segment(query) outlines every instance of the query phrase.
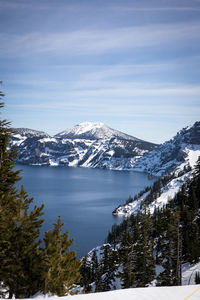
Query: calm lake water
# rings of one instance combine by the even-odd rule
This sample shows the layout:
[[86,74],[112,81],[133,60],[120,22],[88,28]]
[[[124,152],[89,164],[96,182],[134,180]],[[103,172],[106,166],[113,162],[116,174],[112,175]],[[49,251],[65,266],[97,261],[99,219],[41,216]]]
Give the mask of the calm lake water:
[[77,256],[81,257],[94,247],[103,243],[110,229],[113,224],[119,224],[122,220],[122,218],[112,216],[112,212],[119,204],[123,204],[128,199],[129,195],[133,196],[146,186],[153,182],[149,180],[147,174],[143,173],[123,171],[114,171],[97,169],[81,168],[54,167],[44,166],[35,166],[17,165],[17,169],[23,169],[22,175],[24,179],[19,183],[23,183],[29,195],[34,198],[34,204],[39,205],[43,203],[45,204],[44,216],[45,220],[42,231],[43,232],[52,228],[52,223],[57,220],[58,215],[61,215],[62,220],[65,224],[64,229],[70,231],[70,237],[75,238],[75,246],[72,247],[77,251]]

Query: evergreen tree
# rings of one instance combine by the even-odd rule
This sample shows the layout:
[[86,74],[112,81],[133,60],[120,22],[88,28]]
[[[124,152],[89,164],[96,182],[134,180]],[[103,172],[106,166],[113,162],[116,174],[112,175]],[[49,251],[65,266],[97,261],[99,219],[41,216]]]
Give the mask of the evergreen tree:
[[93,251],[92,260],[91,258],[92,264],[92,282],[96,283],[95,284],[95,292],[101,292],[102,290],[102,267],[101,263],[98,259],[96,249]]
[[5,220],[5,226],[2,234],[6,237],[1,241],[4,245],[4,251],[1,251],[1,267],[0,272],[4,285],[8,289],[10,296],[14,295],[18,298],[23,298],[25,294],[28,297],[37,292],[40,286],[38,278],[40,277],[39,270],[39,260],[40,258],[39,245],[41,241],[38,239],[40,232],[40,228],[44,220],[39,219],[43,213],[42,211],[44,206],[38,207],[35,206],[33,210],[29,211],[30,205],[33,201],[33,198],[29,198],[22,184],[21,189],[16,199],[13,199],[11,208],[7,206],[7,211],[9,220]]
[[[14,171],[13,169],[17,155],[17,152],[13,150],[8,149],[10,139],[12,132],[10,128],[10,123],[5,120],[0,120],[0,208],[8,202],[7,195],[10,194],[15,194],[16,192],[15,183],[20,179],[19,175],[20,171]],[[4,104],[3,99],[4,95],[0,90],[0,108],[4,108]],[[0,84],[2,83],[1,81]]]
[[166,230],[163,230],[163,235],[160,242],[161,244],[161,249],[160,262],[164,270],[159,276],[158,279],[159,285],[165,285],[169,286],[176,285],[181,285],[181,273],[182,251],[182,238],[180,228],[180,217],[179,212],[174,211],[174,209],[166,208],[160,216],[162,219],[163,226]]
[[153,225],[151,217],[149,211],[147,214],[146,208],[144,212],[141,216],[140,216],[138,225],[140,234],[139,235],[136,245],[137,258],[136,263],[136,283],[138,287],[142,286],[146,286],[154,279],[155,271],[155,261],[153,253],[154,249],[153,230]]
[[[22,184],[20,192],[17,190],[15,184],[20,179],[19,172],[13,170],[16,156],[16,152],[8,147],[11,135],[10,124],[5,120],[0,120],[0,263],[1,297],[9,294],[9,298],[15,297],[20,298],[29,297],[40,290],[46,292],[50,292],[62,295],[73,286],[73,283],[79,280],[80,276],[78,271],[80,267],[80,262],[75,259],[75,252],[66,252],[72,243],[68,238],[68,233],[61,235],[61,229],[62,225],[59,219],[57,224],[54,224],[54,229],[46,234],[46,248],[42,250],[39,246],[41,242],[39,239],[40,232],[40,228],[43,222],[42,216],[44,206],[31,208],[33,198],[29,198]],[[4,95],[0,91],[0,109],[4,106],[2,99]]]
[[45,257],[44,270],[45,268],[44,277],[44,285],[43,290],[45,294],[49,292],[55,294],[59,296],[63,296],[67,293],[70,293],[71,289],[74,287],[74,283],[78,283],[80,280],[80,274],[79,272],[81,264],[79,260],[76,259],[76,255],[75,251],[69,251],[70,246],[73,245],[73,239],[69,239],[69,234],[70,233],[66,232],[62,234],[61,230],[64,224],[61,222],[61,218],[59,215],[57,223],[53,223],[54,227],[53,229],[45,233],[45,239],[44,237],[45,247]]
[[91,260],[92,264],[92,282],[97,280],[97,276],[98,277],[100,276],[98,275],[100,272],[101,267],[100,267],[97,255],[96,249],[94,249]]
[[116,255],[115,251],[112,250],[110,245],[108,244],[106,244],[103,248],[104,252],[103,250],[102,268],[103,277],[102,284],[102,290],[105,291],[109,291],[111,288],[112,281],[114,278],[114,272],[116,269],[116,264],[115,257],[116,259],[115,253]]
[[[23,298],[26,293],[27,297],[36,292],[39,285],[38,277],[36,275],[36,269],[37,262],[40,256],[38,236],[42,222],[39,218],[42,214],[43,205],[41,208],[35,207],[31,212],[29,209],[33,199],[29,198],[22,185],[21,191],[18,192],[15,186],[16,182],[20,179],[19,175],[19,171],[14,171],[13,169],[16,156],[16,152],[8,148],[11,135],[10,124],[5,120],[0,120],[0,262],[0,277],[5,293],[8,293],[10,298],[15,294],[16,297]],[[0,91],[0,109],[4,106],[2,99],[4,95]]]
[[196,272],[195,275],[195,282],[196,284],[200,284],[200,272]]
[[198,179],[199,182],[200,176],[200,156],[199,156],[194,168],[193,177]]
[[91,265],[89,261],[89,254],[88,254],[83,258],[81,268],[80,267],[81,278],[80,284],[84,287],[84,292],[89,293],[91,290],[91,285],[90,285],[92,282],[92,274]]
[[136,249],[135,249],[134,245],[130,245],[129,249],[127,249],[126,256],[123,257],[123,272],[121,273],[122,285],[123,288],[128,288],[133,286],[135,282],[136,263],[137,257]]

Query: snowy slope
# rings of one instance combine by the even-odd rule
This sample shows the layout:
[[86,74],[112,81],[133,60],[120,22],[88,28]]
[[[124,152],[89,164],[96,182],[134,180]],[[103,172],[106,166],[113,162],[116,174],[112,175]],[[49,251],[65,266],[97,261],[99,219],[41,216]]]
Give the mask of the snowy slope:
[[30,136],[34,137],[32,136],[39,137],[49,137],[49,136],[46,132],[40,131],[35,130],[27,128],[14,128],[16,129],[12,129],[17,133],[15,134],[19,134],[19,136],[32,137]]
[[[181,175],[180,176],[178,175],[163,187],[162,186],[161,190],[155,200],[151,202],[149,206],[151,213],[153,213],[155,208],[159,208],[160,209],[167,204],[169,200],[174,198],[177,193],[181,190],[182,185],[186,183],[191,177],[192,175],[192,171],[188,171]],[[131,202],[127,204],[121,205],[116,208],[113,213],[113,215],[124,216],[129,216],[132,214],[137,213],[142,210],[141,209],[141,205],[144,200],[148,196],[149,192],[147,192],[138,199]]]
[[196,272],[200,272],[200,262],[196,264],[194,264],[186,263],[182,265],[182,285],[194,285],[195,283],[195,276]]
[[70,129],[68,129],[54,136],[58,137],[70,139],[87,139],[91,140],[106,139],[116,138],[125,139],[129,140],[140,141],[140,140],[134,137],[121,132],[113,129],[109,127],[103,123],[99,122],[100,123],[90,122],[85,122],[77,125]]
[[[128,300],[185,300],[183,299],[200,300],[200,285],[192,285],[188,286],[184,286],[164,287],[137,288],[133,288],[121,290],[111,291],[107,292],[90,294],[61,297],[62,300],[66,300],[70,299],[75,300]],[[48,300],[57,300],[57,297],[49,297]],[[44,299],[45,297],[38,296],[37,299]],[[191,295],[191,298],[188,297]]]
[[[196,272],[200,272],[200,262],[199,262],[195,264],[187,263],[182,264],[182,278],[181,280],[182,286],[187,285],[195,285],[195,278]],[[86,259],[87,263],[87,265],[92,267],[92,258],[95,251],[99,265],[103,266],[104,253],[106,245],[110,247],[108,248],[113,250],[111,251],[116,251],[117,248],[119,252],[122,246],[119,244],[115,245],[115,249],[112,245],[107,243],[96,247],[91,250],[84,259]],[[121,264],[120,264],[118,268],[119,269],[116,269],[114,277],[110,286],[110,290],[121,290],[123,285],[119,275],[123,270],[123,268]],[[157,282],[157,278],[163,270],[163,267],[160,265],[156,265],[156,272],[155,276],[153,280],[149,285],[148,283],[148,287],[156,287]],[[95,282],[94,282],[90,284],[91,288],[91,292],[94,293],[95,291],[96,285],[95,287]],[[82,288],[80,289],[79,287],[75,290],[80,292],[78,293],[82,293]],[[105,274],[102,274],[102,279],[104,278]]]
[[[187,180],[191,178],[194,167],[200,155],[200,122],[196,122],[193,126],[184,128],[171,140],[159,146],[154,150],[141,156],[134,164],[133,170],[141,171],[145,171],[151,174],[154,174],[158,176],[164,174],[173,174],[173,179],[160,189],[156,197],[149,206],[151,212],[153,212],[155,208],[161,208],[166,205],[169,199],[173,199]],[[113,214],[118,216],[122,215],[127,216],[140,211],[142,203],[148,195],[149,193],[143,195],[138,199],[127,204],[121,205],[114,210]]]
[[[145,171],[151,174],[154,174],[158,176],[164,174],[173,174],[173,179],[160,189],[156,197],[149,206],[151,212],[153,212],[155,208],[162,208],[171,198],[172,200],[180,190],[184,183],[191,178],[194,167],[200,155],[200,122],[196,122],[193,126],[187,127],[183,129],[171,140],[159,146],[154,150],[141,156],[134,164],[133,170],[141,171]],[[120,216],[122,215],[127,216],[131,214],[136,213],[141,210],[141,205],[142,203],[148,195],[148,193],[143,195],[138,199],[130,203],[121,205],[114,210],[113,214]]]
[[69,130],[63,132],[53,137],[45,133],[26,129],[16,129],[17,134],[13,135],[11,145],[15,145],[20,154],[19,158],[19,162],[29,164],[50,165],[79,166],[97,168],[113,169],[118,170],[131,170],[150,173],[157,176],[176,171],[187,170],[192,167],[200,154],[200,122],[196,122],[193,126],[184,128],[172,139],[159,146],[151,143],[140,140],[110,128],[102,123],[94,123],[89,122],[82,123]]
[[[146,152],[154,149],[157,145],[140,140],[114,130],[101,123],[94,123],[98,125],[91,123],[84,123],[85,125],[81,124],[72,130],[73,134],[74,134],[72,138],[66,138],[66,134],[62,134],[51,137],[45,133],[36,131],[29,129],[15,129],[16,133],[12,136],[11,145],[13,145],[17,148],[19,155],[18,162],[26,164],[48,165],[55,166],[61,165],[66,166],[79,166],[97,168],[102,168],[123,170],[132,168],[137,159]],[[81,138],[75,138],[75,136],[79,136]]]
[[157,176],[174,171],[177,167],[184,164],[185,168],[193,165],[197,158],[200,154],[200,120],[193,125],[194,126],[189,126],[183,129],[177,133],[175,137],[170,140],[159,146],[154,150],[146,154],[142,158],[138,159],[134,166],[134,170],[141,171],[145,171],[151,174],[157,175]]

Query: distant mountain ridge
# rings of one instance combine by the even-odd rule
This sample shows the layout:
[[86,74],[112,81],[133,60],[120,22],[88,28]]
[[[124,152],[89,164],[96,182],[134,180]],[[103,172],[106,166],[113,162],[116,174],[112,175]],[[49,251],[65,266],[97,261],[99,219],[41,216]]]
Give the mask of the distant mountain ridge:
[[36,136],[41,137],[39,136],[44,137],[44,136],[46,137],[50,137],[50,135],[45,132],[31,129],[27,128],[13,128],[13,131],[16,133],[21,135],[22,136]]
[[24,128],[16,128],[11,141],[11,146],[15,146],[19,153],[18,162],[25,164],[50,165],[78,166],[98,168],[102,168],[123,170],[132,168],[136,160],[145,153],[154,149],[158,145],[147,142],[134,137],[113,129],[102,123],[85,122],[75,126],[71,129],[66,130],[52,137],[45,132]]
[[188,126],[179,131],[172,139],[158,146],[157,148],[150,152],[145,154],[144,156],[137,160],[133,168],[138,171],[142,171],[159,176],[163,174],[169,173],[173,171],[181,165],[186,168],[189,166],[193,166],[198,157],[200,148],[200,121],[196,121],[192,126]]
[[12,138],[11,145],[15,145],[19,153],[19,157],[18,162],[26,164],[51,165],[76,166],[122,170],[131,170],[143,172],[158,176],[178,170],[186,169],[192,166],[200,154],[200,120],[191,126],[184,128],[180,131],[170,140],[160,145],[153,144],[134,137],[113,129],[102,123],[85,122],[75,126],[71,129],[69,129],[57,134],[53,137],[44,132],[25,128],[21,128],[15,129],[16,134],[13,134]]

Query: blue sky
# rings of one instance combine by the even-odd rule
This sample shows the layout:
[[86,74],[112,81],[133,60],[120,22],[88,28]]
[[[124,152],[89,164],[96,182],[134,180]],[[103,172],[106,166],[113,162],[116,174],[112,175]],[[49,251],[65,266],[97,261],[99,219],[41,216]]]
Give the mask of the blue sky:
[[4,117],[12,121],[13,127],[25,127],[45,131],[52,135],[81,122],[88,121],[103,122],[111,127],[145,140],[160,143],[171,138],[181,128],[192,124],[200,118],[200,0],[146,0],[55,0],[0,0],[0,37],[1,41],[0,50],[0,78],[4,83],[1,88],[6,95],[6,107],[3,113]]

